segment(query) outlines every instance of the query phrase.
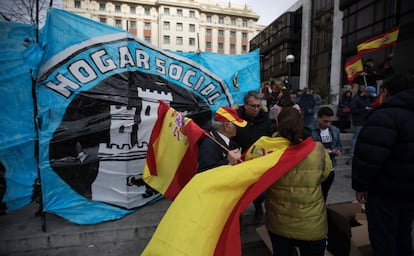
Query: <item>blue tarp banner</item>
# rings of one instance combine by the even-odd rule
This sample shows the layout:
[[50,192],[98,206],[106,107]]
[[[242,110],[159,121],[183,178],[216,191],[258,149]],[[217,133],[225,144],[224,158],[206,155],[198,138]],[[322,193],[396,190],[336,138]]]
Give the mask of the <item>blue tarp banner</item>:
[[28,60],[37,55],[32,46],[35,39],[35,27],[27,24],[23,24],[4,22],[0,22],[0,126],[0,176],[8,182],[2,182],[1,187],[2,201],[7,203],[8,210],[11,211],[18,209],[30,203],[33,190],[33,184],[38,174],[34,148],[35,144],[36,132],[34,124],[34,108],[32,92],[32,86],[31,71],[36,63]]
[[[18,68],[27,78],[24,90],[30,97],[18,103],[19,108],[3,114],[7,119],[14,119],[16,113],[31,112],[31,119],[27,121],[33,129],[30,138],[24,139],[25,144],[33,141],[37,133],[39,141],[39,164],[44,210],[56,214],[76,223],[89,224],[120,218],[137,208],[161,197],[142,182],[142,172],[151,131],[157,117],[158,100],[163,100],[201,125],[210,120],[217,107],[242,103],[244,94],[250,90],[258,90],[260,85],[259,51],[238,55],[226,55],[211,53],[178,53],[163,51],[125,31],[58,9],[49,9],[45,26],[41,31],[38,45],[32,49],[33,67]],[[30,76],[32,72],[36,82],[37,121],[38,127],[36,134],[33,123],[33,106]],[[15,130],[2,128],[0,145],[14,142]],[[36,173],[34,155],[27,154],[32,160],[33,175],[28,183],[32,183]],[[8,161],[21,157],[18,152],[8,156]],[[9,169],[6,165],[6,180],[8,187],[10,181],[7,177]],[[11,92],[17,88],[8,88]]]

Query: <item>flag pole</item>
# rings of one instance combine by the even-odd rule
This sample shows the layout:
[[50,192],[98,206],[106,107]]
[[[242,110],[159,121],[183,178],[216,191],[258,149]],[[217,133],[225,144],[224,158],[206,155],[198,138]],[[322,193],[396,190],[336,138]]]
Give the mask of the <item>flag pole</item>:
[[222,144],[217,140],[210,134],[208,132],[204,131],[204,134],[208,137],[219,146],[228,153],[229,151],[229,149],[225,146]]
[[[230,150],[225,146],[222,144],[217,140],[210,134],[206,131],[204,131],[204,134],[208,137],[219,146],[228,153],[229,153]],[[238,161],[239,163],[243,162],[239,157]]]
[[[203,134],[207,136],[209,138],[219,146],[227,153],[229,153],[230,150],[224,145],[222,144],[217,140],[208,132],[203,129]],[[183,121],[182,125],[180,129],[183,134],[185,134],[185,132],[182,128],[184,127],[184,122],[185,122],[183,118],[182,122]],[[239,157],[238,161],[239,163],[243,162]]]
[[365,87],[369,86],[367,84],[366,75],[365,70],[362,74],[363,76]]

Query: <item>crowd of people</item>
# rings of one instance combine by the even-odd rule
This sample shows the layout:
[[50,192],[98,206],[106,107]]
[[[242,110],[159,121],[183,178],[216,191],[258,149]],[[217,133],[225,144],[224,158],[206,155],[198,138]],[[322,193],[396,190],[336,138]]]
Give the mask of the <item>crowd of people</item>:
[[[255,217],[259,220],[265,216],[265,221],[274,250],[279,255],[292,255],[292,247],[297,247],[302,255],[324,255],[327,239],[327,220],[325,203],[335,176],[336,157],[343,152],[340,133],[351,127],[353,134],[350,153],[353,157],[352,166],[352,187],[356,192],[356,199],[366,205],[366,212],[368,220],[369,234],[374,255],[412,255],[411,232],[414,215],[414,136],[412,132],[414,125],[414,80],[411,74],[389,75],[379,88],[373,85],[360,85],[354,96],[352,88],[345,90],[339,102],[336,115],[332,108],[325,106],[320,107],[320,101],[310,88],[306,88],[293,97],[290,89],[281,81],[275,81],[264,93],[251,91],[246,94],[242,105],[220,108],[215,115],[211,135],[226,147],[221,147],[211,138],[206,138],[200,145],[199,171],[204,171],[214,166],[226,164],[238,164],[251,147],[264,136],[294,146],[302,143],[311,138],[316,144],[315,148],[296,166],[278,180],[253,202],[255,209]],[[338,128],[332,123],[338,119]]]

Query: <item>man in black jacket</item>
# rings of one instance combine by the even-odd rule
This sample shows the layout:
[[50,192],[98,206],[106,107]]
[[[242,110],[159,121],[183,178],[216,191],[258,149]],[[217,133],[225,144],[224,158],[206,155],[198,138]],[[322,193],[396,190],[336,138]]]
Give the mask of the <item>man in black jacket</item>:
[[[242,149],[242,154],[255,142],[262,136],[271,136],[276,130],[276,124],[272,122],[267,111],[264,110],[262,105],[263,95],[256,91],[248,91],[244,97],[244,105],[239,107],[237,110],[239,116],[243,119],[247,121],[247,125],[244,127],[237,127],[237,134],[234,139]],[[263,194],[254,200],[255,212],[255,216],[257,220],[262,220],[264,212],[262,204],[264,201],[264,196]]]
[[368,220],[369,235],[374,255],[412,255],[412,243],[411,232],[414,215],[414,80],[412,74],[399,74],[384,82],[384,88],[388,97],[383,103],[370,113],[359,135],[355,148],[352,169],[352,187],[356,192],[356,197],[359,202],[366,204],[366,212]]
[[365,122],[366,117],[370,112],[373,109],[370,107],[371,103],[370,97],[373,96],[370,90],[365,87],[364,86],[363,90],[352,99],[349,106],[351,113],[351,120],[352,120],[351,124],[353,135],[351,141],[350,155],[353,156],[354,152],[355,145],[360,132]]
[[248,124],[244,127],[237,127],[237,134],[234,140],[239,144],[242,149],[242,154],[255,142],[262,136],[271,136],[275,132],[276,128],[276,124],[272,122],[267,111],[266,111],[264,106],[262,105],[262,101],[264,96],[260,93],[256,91],[249,91],[244,97],[244,105],[238,107],[236,110],[238,114],[242,119],[246,120]]

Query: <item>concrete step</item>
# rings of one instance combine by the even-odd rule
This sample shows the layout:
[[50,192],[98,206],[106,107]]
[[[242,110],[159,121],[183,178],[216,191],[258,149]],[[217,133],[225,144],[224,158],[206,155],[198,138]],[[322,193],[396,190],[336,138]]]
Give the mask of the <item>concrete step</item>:
[[[80,225],[72,223],[52,214],[46,214],[46,232],[42,231],[40,217],[35,216],[38,206],[33,203],[22,209],[0,217],[0,255],[68,255],[72,256],[79,255],[137,255],[144,250],[162,217],[171,203],[165,198],[151,205],[145,206],[133,213],[121,219],[92,225]],[[257,247],[261,248],[261,240],[256,232],[256,228],[263,224],[265,220],[256,221],[254,217],[254,208],[251,204],[242,214],[241,231],[241,237],[244,250],[252,252]]]
[[137,250],[143,249],[148,242],[165,212],[170,204],[168,200],[163,199],[151,205],[144,207],[129,215],[119,220],[111,221],[90,225],[80,225],[72,223],[53,214],[46,214],[46,232],[42,231],[40,217],[34,215],[37,210],[37,204],[32,203],[24,208],[17,211],[0,217],[0,224],[2,228],[0,236],[0,255],[9,254],[34,252],[49,251],[59,253],[63,248],[72,249],[98,250],[103,247],[105,243],[117,243],[133,241]]

